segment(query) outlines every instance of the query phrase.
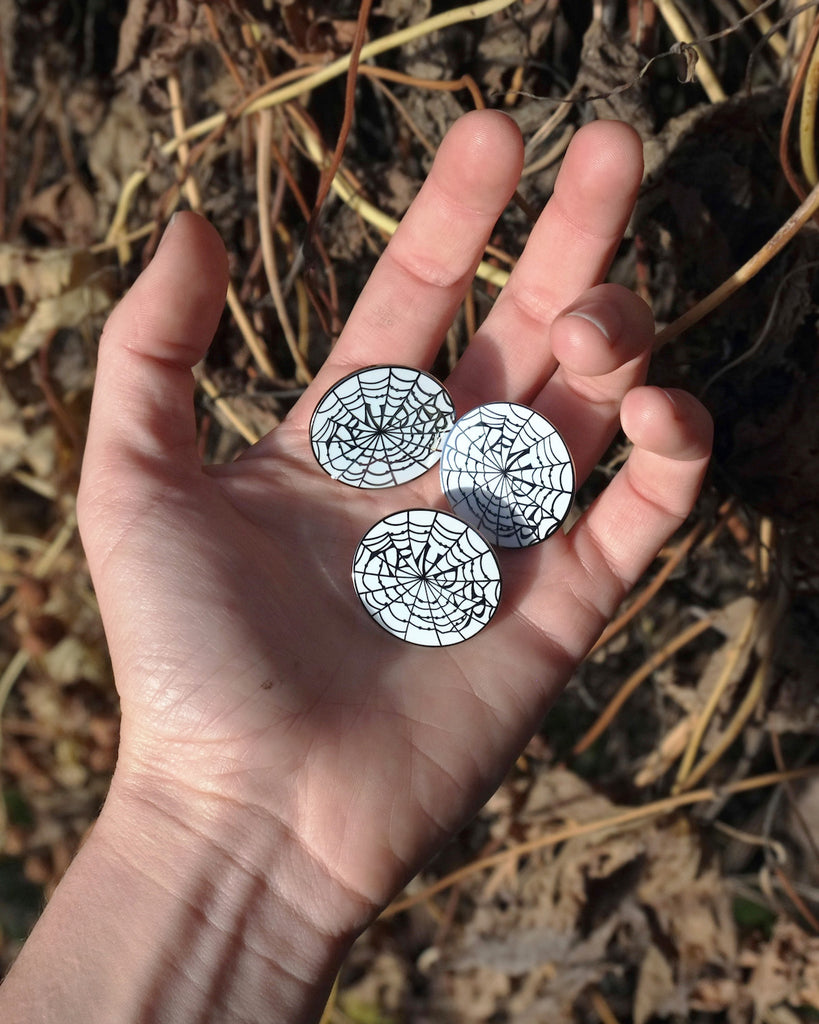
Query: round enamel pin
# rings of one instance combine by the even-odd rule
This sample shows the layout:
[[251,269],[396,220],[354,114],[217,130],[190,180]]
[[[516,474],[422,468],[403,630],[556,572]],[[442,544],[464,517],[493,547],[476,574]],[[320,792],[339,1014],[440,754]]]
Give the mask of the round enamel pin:
[[454,405],[446,389],[430,374],[404,366],[374,366],[353,373],[339,381],[324,395],[313,415],[310,427],[310,440],[316,460],[332,478],[355,487],[374,489],[399,485],[419,477],[439,460],[443,438],[455,422]]
[[459,420],[444,441],[440,469],[442,488],[454,512],[493,544],[503,547],[526,547],[543,541],[558,529],[570,511],[575,489],[575,473],[570,453],[561,435],[547,419],[531,409],[515,403],[496,402],[476,407]]
[[448,646],[467,640],[484,628],[494,615],[500,601],[501,579],[497,558],[489,545],[475,530],[451,514],[431,509],[410,509],[391,514],[375,524],[360,541],[354,557],[352,572],[354,587],[365,609],[379,625],[394,636],[414,644],[430,647]]

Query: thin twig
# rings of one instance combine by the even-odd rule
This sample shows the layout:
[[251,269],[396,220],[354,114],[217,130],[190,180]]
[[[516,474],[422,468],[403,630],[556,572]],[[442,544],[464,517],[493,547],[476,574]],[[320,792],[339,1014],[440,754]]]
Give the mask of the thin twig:
[[574,838],[638,823],[700,802],[722,800],[727,796],[778,785],[786,781],[819,776],[819,764],[783,772],[773,772],[747,778],[718,787],[709,787],[665,798],[641,807],[631,808],[591,822],[575,823],[534,839],[519,843],[494,854],[476,860],[447,875],[419,892],[390,904],[381,915],[384,920],[424,902],[441,891],[447,890],[465,878],[495,867],[510,858],[519,858],[540,850],[555,846]]
[[775,257],[812,218],[819,208],[819,185],[816,185],[797,209],[777,231],[754,255],[715,290],[672,323],[657,333],[655,340],[655,348],[659,348],[697,323],[720,305],[749,281]]
[[628,699],[649,676],[675,653],[714,624],[714,617],[710,616],[699,620],[682,630],[660,649],[653,654],[646,662],[625,681],[589,730],[575,744],[572,749],[572,756],[578,756],[591,746],[607,729]]
[[655,0],[656,5],[667,25],[679,43],[687,45],[693,45],[697,53],[697,74],[703,89],[712,103],[720,103],[726,101],[727,97],[712,66],[696,43],[692,32],[672,0]]
[[619,1024],[617,1019],[611,1008],[599,990],[593,989],[590,995],[591,1001],[595,1011],[600,1019],[601,1024]]
[[777,56],[781,59],[787,55],[787,41],[775,27],[763,10],[765,5],[757,5],[756,0],[738,0],[742,7],[753,20]]
[[718,680],[710,694],[702,713],[698,716],[679,766],[674,792],[679,791],[691,773],[697,753],[710,723],[729,684],[735,676],[736,669],[752,638],[754,626],[758,623],[761,610],[761,604],[755,603],[750,610],[737,637],[733,641],[725,656],[723,667]]
[[260,112],[257,146],[257,185],[259,212],[259,228],[265,274],[281,328],[295,365],[297,379],[303,383],[309,383],[313,378],[309,368],[299,348],[285,303],[277,270],[270,206],[270,182],[273,111],[268,109]]

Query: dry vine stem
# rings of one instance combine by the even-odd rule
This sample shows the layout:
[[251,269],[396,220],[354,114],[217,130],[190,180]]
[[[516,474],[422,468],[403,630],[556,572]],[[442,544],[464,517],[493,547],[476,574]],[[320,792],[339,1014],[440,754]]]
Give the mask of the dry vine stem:
[[589,730],[576,743],[572,749],[572,756],[578,756],[590,747],[609,726],[628,699],[649,676],[668,660],[671,656],[714,624],[714,616],[709,616],[695,622],[682,630],[656,652],[637,670],[625,681]]
[[465,878],[501,864],[510,858],[518,858],[578,837],[637,823],[644,820],[666,814],[685,806],[707,801],[721,800],[728,796],[777,785],[785,782],[819,775],[819,764],[782,772],[774,772],[748,778],[719,787],[710,787],[665,798],[648,805],[628,809],[596,821],[570,825],[543,836],[507,848],[495,854],[478,859],[449,874],[421,891],[391,904],[380,917],[386,919],[424,902],[437,893],[447,890]]
[[661,347],[697,323],[747,283],[783,249],[819,209],[819,185],[816,185],[797,209],[763,247],[716,289],[675,321],[657,333],[655,340],[655,348]]
[[312,375],[298,344],[286,307],[276,265],[275,246],[270,212],[270,182],[273,111],[269,109],[259,112],[259,129],[257,141],[257,186],[259,209],[259,226],[264,268],[270,291],[282,331],[296,368],[297,380],[306,384],[312,380]]
[[[685,20],[672,0],[655,0],[655,4],[669,28],[680,43],[689,44],[694,43],[694,37]],[[718,103],[726,101],[727,97],[712,66],[701,50],[697,46],[697,74],[701,84],[709,99],[713,103]]]
[[[481,20],[509,7],[519,0],[484,0],[444,12],[392,34],[372,41],[361,49],[360,58],[362,62],[434,32],[463,22]],[[243,104],[239,116],[244,117],[270,107],[288,102],[343,74],[350,66],[350,55],[346,55],[284,87],[268,93],[249,103]],[[115,214],[107,235],[107,241],[121,241],[132,198],[147,176],[148,170],[144,168],[133,173],[123,187]],[[225,126],[232,116],[224,111],[190,126],[181,136],[170,140],[159,149],[160,154],[166,158],[174,155],[180,146]],[[302,69],[296,69],[300,76]]]
[[810,187],[815,186],[819,180],[819,172],[817,168],[815,145],[815,127],[817,107],[817,98],[819,94],[819,44],[814,44],[812,50],[803,89],[799,131],[800,158],[804,174]]
[[[226,296],[227,302],[236,323],[256,363],[263,374],[273,379],[277,374],[263,343],[254,329],[240,301],[234,285],[229,281]],[[178,155],[184,191],[192,209],[202,212],[202,201],[198,186],[188,165],[189,154],[186,140],[178,147]],[[181,90],[176,75],[170,75],[168,81],[169,96],[171,101],[171,115],[175,138],[184,139],[185,129]]]

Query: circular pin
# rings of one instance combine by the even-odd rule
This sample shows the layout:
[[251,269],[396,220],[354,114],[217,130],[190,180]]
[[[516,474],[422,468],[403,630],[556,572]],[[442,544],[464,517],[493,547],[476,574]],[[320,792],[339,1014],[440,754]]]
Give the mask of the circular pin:
[[439,460],[442,440],[455,421],[454,405],[447,391],[433,376],[420,370],[401,366],[374,366],[353,373],[336,383],[324,396],[314,412],[310,426],[310,440],[315,457],[324,470],[334,479],[355,487],[374,489],[399,485],[419,477]]
[[378,624],[394,636],[414,644],[430,647],[453,645],[469,639],[486,626],[498,607],[501,590],[501,576],[496,556],[484,539],[463,521],[448,513],[427,509],[410,509],[391,514],[375,524],[360,541],[354,557],[352,572],[354,587],[365,609]]
[[493,544],[503,547],[526,547],[543,541],[558,529],[568,515],[574,495],[575,474],[571,456],[563,439],[554,426],[537,412],[516,403],[496,402],[477,407],[460,419],[444,441],[440,468],[442,488],[454,512],[477,530]]

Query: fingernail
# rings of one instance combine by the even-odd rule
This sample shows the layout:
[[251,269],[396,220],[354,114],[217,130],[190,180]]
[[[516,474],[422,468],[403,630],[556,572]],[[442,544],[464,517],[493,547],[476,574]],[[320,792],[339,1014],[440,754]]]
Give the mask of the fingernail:
[[157,247],[157,252],[161,249],[172,230],[178,216],[178,211],[175,211],[170,218]]
[[567,313],[566,317],[578,317],[592,324],[606,339],[609,343],[613,343],[620,332],[622,324],[619,313],[613,305],[596,302],[574,308]]

